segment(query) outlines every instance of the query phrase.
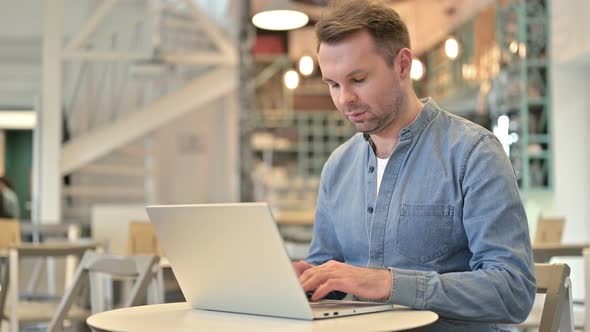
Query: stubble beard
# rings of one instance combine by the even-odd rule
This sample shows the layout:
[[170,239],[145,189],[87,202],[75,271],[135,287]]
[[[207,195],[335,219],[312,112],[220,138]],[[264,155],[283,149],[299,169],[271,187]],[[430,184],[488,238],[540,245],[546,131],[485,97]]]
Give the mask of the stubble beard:
[[[389,109],[389,112],[380,112],[382,116],[372,119],[371,119],[369,123],[354,123],[355,127],[358,131],[368,135],[373,134],[377,134],[387,128],[398,119],[402,109],[405,102],[405,97],[403,94],[399,94],[393,104],[385,105],[384,109]],[[367,111],[372,114],[375,114],[370,107],[367,107]]]

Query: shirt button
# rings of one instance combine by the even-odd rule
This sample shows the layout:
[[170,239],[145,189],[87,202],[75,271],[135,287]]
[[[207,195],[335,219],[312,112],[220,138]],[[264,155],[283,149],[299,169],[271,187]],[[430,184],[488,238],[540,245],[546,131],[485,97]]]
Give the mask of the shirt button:
[[370,166],[369,169],[369,173],[373,173],[375,168],[372,166]]
[[373,213],[374,210],[373,207],[368,207],[367,212],[369,213]]

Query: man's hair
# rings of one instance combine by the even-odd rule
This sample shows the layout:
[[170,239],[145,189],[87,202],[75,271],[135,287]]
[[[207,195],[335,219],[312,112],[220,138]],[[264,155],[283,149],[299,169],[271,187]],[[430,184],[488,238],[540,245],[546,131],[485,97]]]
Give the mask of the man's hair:
[[10,180],[7,178],[3,176],[0,176],[0,183],[12,190],[14,189],[12,184]]
[[332,0],[324,11],[320,19],[316,24],[315,29],[317,40],[317,50],[323,42],[327,44],[338,42],[357,32],[365,30],[372,36],[378,52],[382,54],[388,65],[393,65],[393,61],[398,52],[403,48],[410,48],[410,40],[408,30],[405,24],[395,10],[381,1],[373,0]]

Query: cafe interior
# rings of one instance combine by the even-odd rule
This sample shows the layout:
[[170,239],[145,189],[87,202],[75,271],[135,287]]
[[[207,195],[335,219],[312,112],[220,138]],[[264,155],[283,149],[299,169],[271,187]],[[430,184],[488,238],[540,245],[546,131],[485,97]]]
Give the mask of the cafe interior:
[[[188,300],[146,212],[146,206],[251,202],[267,203],[289,259],[304,260],[310,251],[321,171],[333,150],[351,138],[357,131],[336,108],[318,64],[315,26],[329,0],[0,0],[0,247],[0,331],[109,330],[88,318],[120,308],[169,304]],[[484,127],[497,137],[512,165],[527,218],[537,278],[537,297],[528,320],[510,327],[515,331],[590,331],[590,135],[590,19],[590,0],[385,0],[399,14],[409,29],[413,57],[410,74],[417,97],[431,97],[445,110]],[[559,274],[542,274],[536,265],[560,267]],[[94,272],[98,265],[106,269],[97,277]],[[279,9],[294,16],[277,16]]]

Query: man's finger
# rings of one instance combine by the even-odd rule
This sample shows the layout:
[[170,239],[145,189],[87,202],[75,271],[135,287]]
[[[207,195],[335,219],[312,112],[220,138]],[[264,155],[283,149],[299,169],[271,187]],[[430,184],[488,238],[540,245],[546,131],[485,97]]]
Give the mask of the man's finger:
[[338,271],[330,270],[323,270],[316,273],[305,282],[302,286],[305,291],[311,291],[316,290],[327,282],[329,286],[330,284],[336,283],[342,287],[346,287],[341,285],[341,281],[343,278]]
[[320,285],[314,292],[311,299],[313,301],[318,301],[327,296],[330,292],[335,291],[343,291],[343,290],[345,286],[342,279],[330,279]]
[[314,267],[315,266],[305,261],[300,260],[302,261],[293,262],[293,266],[298,276],[299,276],[304,272],[310,268]]
[[329,279],[330,278],[328,274],[323,271],[317,271],[314,273],[312,273],[307,276],[306,280],[302,281],[301,284],[304,290],[307,291],[314,290]]
[[307,280],[321,271],[325,269],[325,266],[323,265],[319,265],[321,266],[314,266],[306,270],[300,275],[300,279],[299,279],[301,284],[304,284]]

